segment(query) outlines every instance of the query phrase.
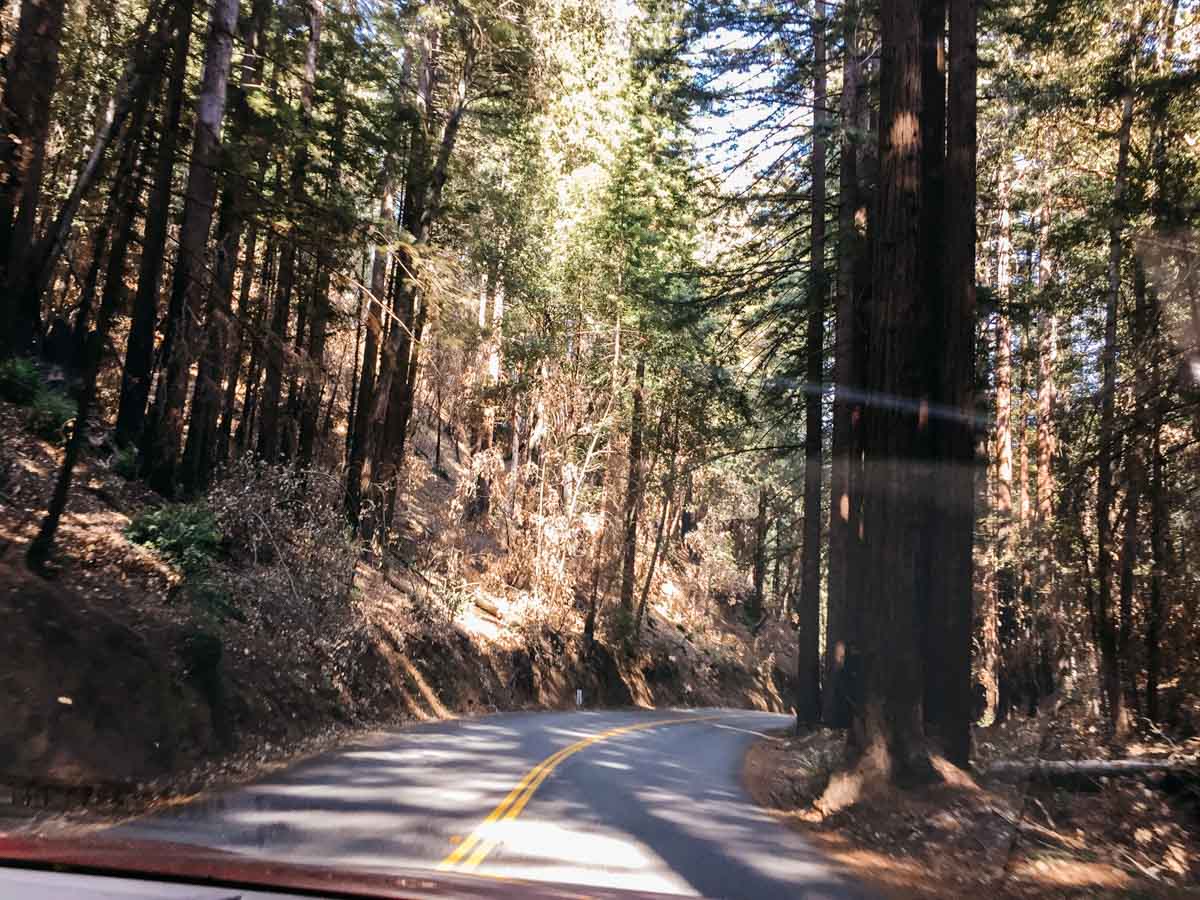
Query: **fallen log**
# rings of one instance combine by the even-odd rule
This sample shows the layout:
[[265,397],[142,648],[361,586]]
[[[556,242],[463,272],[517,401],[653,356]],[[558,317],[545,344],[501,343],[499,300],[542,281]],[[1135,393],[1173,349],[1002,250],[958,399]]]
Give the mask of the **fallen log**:
[[499,608],[494,604],[489,601],[477,596],[473,598],[474,605],[485,612],[498,619],[502,618]]

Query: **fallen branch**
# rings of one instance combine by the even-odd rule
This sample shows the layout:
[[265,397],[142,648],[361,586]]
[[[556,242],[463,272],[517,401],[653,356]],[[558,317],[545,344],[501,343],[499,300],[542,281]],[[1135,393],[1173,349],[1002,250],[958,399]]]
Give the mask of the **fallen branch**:
[[499,608],[494,604],[489,601],[477,596],[473,598],[474,605],[485,612],[498,619],[502,618]]

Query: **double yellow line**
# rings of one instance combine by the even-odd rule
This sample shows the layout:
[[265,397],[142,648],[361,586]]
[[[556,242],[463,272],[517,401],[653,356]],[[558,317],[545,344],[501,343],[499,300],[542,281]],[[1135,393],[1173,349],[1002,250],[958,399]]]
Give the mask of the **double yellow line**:
[[437,865],[438,870],[473,871],[501,841],[494,833],[497,822],[511,822],[519,816],[538,788],[558,765],[571,756],[600,741],[628,733],[660,726],[685,724],[722,718],[717,715],[710,715],[659,720],[620,727],[598,733],[561,749],[531,769],[479,826]]

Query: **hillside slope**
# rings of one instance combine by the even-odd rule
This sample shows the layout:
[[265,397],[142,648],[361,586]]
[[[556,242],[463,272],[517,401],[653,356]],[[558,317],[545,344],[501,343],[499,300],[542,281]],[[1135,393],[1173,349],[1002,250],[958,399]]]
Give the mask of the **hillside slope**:
[[[513,563],[500,540],[486,530],[466,532],[448,518],[462,472],[451,460],[439,475],[418,459],[408,526],[408,558],[354,554],[346,577],[329,579],[325,560],[303,560],[326,535],[331,511],[317,506],[309,518],[294,513],[294,533],[271,521],[269,547],[247,550],[245,535],[221,533],[202,568],[163,549],[165,541],[142,543],[151,523],[171,523],[176,509],[116,471],[122,463],[100,444],[82,466],[63,525],[52,578],[38,578],[23,568],[22,551],[35,527],[61,450],[25,430],[23,409],[2,403],[0,417],[6,471],[0,497],[0,700],[8,714],[0,722],[0,773],[22,801],[70,803],[93,797],[185,791],[207,781],[245,777],[319,739],[328,742],[349,729],[504,709],[572,706],[577,688],[588,705],[730,705],[783,711],[790,689],[789,629],[772,619],[754,637],[730,609],[714,603],[710,621],[672,617],[672,596],[687,582],[689,563],[665,562],[648,613],[644,637],[635,653],[611,645],[602,619],[595,644],[584,652],[580,603],[548,609],[502,579]],[[261,519],[287,506],[277,472],[258,483],[218,486],[208,499],[218,530],[263,503]],[[429,546],[451,532],[459,535],[449,566]]]

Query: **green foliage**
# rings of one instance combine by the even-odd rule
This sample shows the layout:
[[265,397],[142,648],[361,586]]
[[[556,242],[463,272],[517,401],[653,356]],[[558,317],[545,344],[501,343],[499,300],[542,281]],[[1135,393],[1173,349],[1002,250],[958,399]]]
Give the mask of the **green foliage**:
[[67,425],[72,422],[77,413],[76,402],[63,393],[49,388],[39,388],[33,396],[29,406],[27,426],[33,433],[46,440],[58,443],[65,442]]
[[139,471],[137,452],[134,447],[126,447],[116,451],[112,458],[111,465],[113,471],[126,480],[133,480],[138,477]]
[[636,648],[636,617],[633,610],[621,604],[617,604],[609,615],[608,628],[613,644],[618,647],[627,655],[632,655]]
[[131,541],[150,547],[176,564],[189,576],[201,575],[207,572],[220,553],[222,535],[212,510],[203,501],[184,504],[168,504],[135,517],[125,532]]
[[27,357],[14,357],[0,363],[0,396],[10,402],[21,405],[29,404],[35,397],[41,387],[41,378],[35,363]]

